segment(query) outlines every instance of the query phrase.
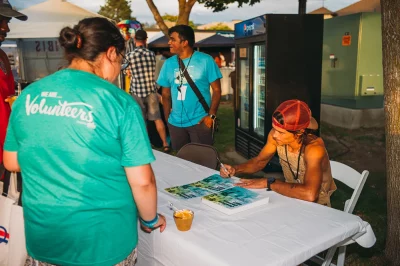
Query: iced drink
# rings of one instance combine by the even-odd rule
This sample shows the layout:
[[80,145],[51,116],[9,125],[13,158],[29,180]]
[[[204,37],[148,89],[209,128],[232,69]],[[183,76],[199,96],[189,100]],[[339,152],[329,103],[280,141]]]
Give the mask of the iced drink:
[[193,211],[185,209],[181,210],[179,210],[174,212],[174,219],[178,230],[181,231],[186,231],[190,230],[194,216],[194,215]]

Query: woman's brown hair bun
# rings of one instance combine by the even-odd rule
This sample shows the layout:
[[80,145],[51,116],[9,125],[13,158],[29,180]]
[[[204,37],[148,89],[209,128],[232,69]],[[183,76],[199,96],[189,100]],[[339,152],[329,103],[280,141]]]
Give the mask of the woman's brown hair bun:
[[65,49],[65,56],[68,62],[71,63],[73,59],[79,58],[84,60],[93,62],[100,54],[107,51],[111,47],[115,47],[117,52],[120,53],[124,52],[125,46],[125,41],[118,27],[108,19],[99,17],[94,17],[81,20],[79,23],[72,28],[68,27],[63,28],[60,33],[59,40],[60,45]]
[[77,48],[78,40],[79,36],[76,30],[73,29],[69,27],[66,27],[62,29],[60,33],[59,40],[60,45],[66,49],[70,49]]

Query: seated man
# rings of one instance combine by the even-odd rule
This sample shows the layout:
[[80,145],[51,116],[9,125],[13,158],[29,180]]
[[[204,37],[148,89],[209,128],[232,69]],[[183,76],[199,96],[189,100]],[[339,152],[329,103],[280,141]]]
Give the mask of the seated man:
[[253,158],[245,163],[235,166],[225,165],[225,169],[221,167],[220,176],[227,177],[242,173],[252,174],[262,170],[274,155],[277,151],[279,156],[285,180],[284,182],[271,177],[267,178],[251,179],[242,179],[237,185],[242,187],[255,189],[260,188],[266,188],[286,196],[312,202],[316,202],[323,205],[330,206],[330,196],[337,189],[332,177],[329,159],[324,143],[322,139],[312,134],[312,130],[318,129],[318,124],[315,119],[311,117],[311,112],[307,104],[298,100],[288,100],[279,105],[273,114],[273,119],[272,128],[268,136],[267,143],[257,157]]

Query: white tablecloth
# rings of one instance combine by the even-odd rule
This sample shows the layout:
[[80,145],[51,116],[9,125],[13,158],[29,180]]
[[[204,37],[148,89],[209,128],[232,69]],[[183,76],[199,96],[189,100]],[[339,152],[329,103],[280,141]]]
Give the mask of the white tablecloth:
[[[159,212],[166,216],[168,225],[164,232],[155,231],[149,235],[140,230],[138,249],[138,266],[171,266],[203,266],[284,265],[291,266],[300,264],[320,252],[347,239],[358,238],[354,240],[364,247],[371,247],[375,242],[375,236],[369,224],[357,216],[317,204],[289,198],[273,192],[261,191],[269,194],[270,198],[269,204],[229,216],[221,213],[201,203],[200,199],[179,200],[167,194],[163,189],[172,186],[185,184],[202,179],[217,172],[212,170],[154,150],[157,159],[152,165],[156,176],[159,195]],[[194,211],[195,215],[191,231],[181,232],[177,230],[173,220],[172,212],[166,205],[169,200],[179,208],[188,208]]]

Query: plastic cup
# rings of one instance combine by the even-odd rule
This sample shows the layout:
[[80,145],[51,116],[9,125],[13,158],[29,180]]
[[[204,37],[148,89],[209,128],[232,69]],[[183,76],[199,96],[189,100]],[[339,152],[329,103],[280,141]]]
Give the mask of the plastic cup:
[[174,211],[173,217],[178,230],[181,231],[186,231],[190,230],[194,216],[194,212],[190,210],[186,209],[182,209],[184,210],[180,210]]

